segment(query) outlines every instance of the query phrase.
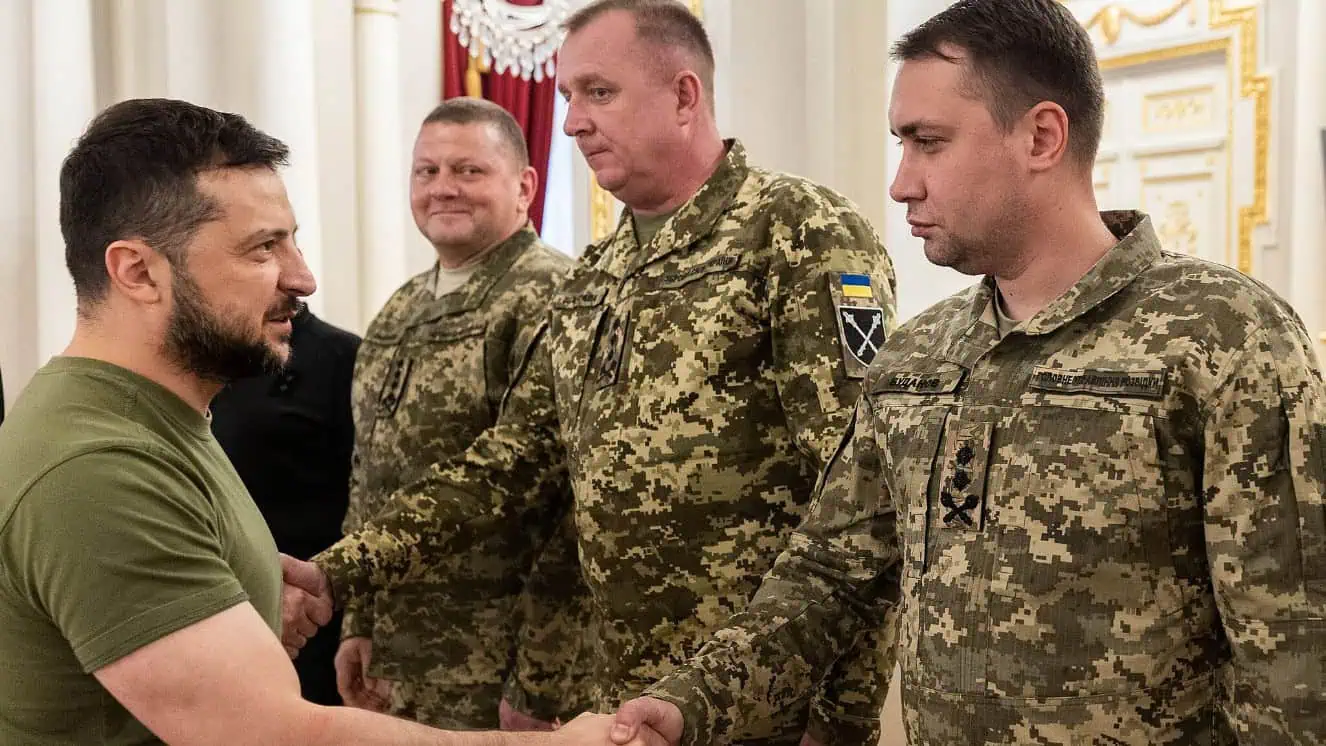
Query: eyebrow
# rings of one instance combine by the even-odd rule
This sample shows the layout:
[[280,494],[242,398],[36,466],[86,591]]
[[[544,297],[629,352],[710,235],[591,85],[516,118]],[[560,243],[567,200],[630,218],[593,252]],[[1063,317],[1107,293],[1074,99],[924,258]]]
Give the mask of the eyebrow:
[[558,90],[564,94],[568,91],[575,88],[582,88],[594,84],[609,84],[610,82],[607,78],[598,73],[584,73],[562,84],[558,84]]
[[271,229],[262,229],[255,231],[247,236],[240,244],[246,247],[266,242],[270,240],[283,240],[287,238],[292,237],[297,233],[299,227],[297,224],[292,231],[281,228]]
[[890,126],[890,133],[896,137],[914,137],[922,130],[931,130],[939,132],[948,132],[952,129],[933,122],[925,120],[912,121],[895,128]]

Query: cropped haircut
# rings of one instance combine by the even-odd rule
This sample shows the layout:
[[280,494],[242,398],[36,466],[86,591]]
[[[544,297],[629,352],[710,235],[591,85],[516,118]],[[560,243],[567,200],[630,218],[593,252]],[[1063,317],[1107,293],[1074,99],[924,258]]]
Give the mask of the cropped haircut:
[[527,142],[520,126],[511,114],[501,106],[490,101],[468,97],[456,97],[444,101],[433,109],[423,120],[423,125],[438,123],[463,125],[480,123],[491,126],[522,170],[530,165],[530,161]]
[[679,50],[698,61],[696,72],[705,90],[706,102],[710,110],[714,109],[714,78],[715,60],[711,42],[701,20],[686,7],[676,0],[597,0],[577,10],[562,25],[568,36],[581,30],[606,13],[617,11],[629,13],[635,21],[637,37],[643,42],[669,49]]
[[115,241],[138,238],[176,264],[201,226],[221,216],[221,206],[199,190],[198,175],[216,169],[259,167],[275,169],[288,163],[289,149],[283,142],[259,130],[238,114],[220,112],[187,102],[167,99],[131,99],[112,105],[95,117],[62,163],[59,179],[60,200],[59,217],[67,266],[73,281],[80,311],[103,300],[110,284],[104,258],[107,247]]
[[1044,100],[1056,103],[1065,110],[1069,123],[1069,153],[1078,164],[1090,168],[1099,148],[1104,116],[1104,88],[1090,35],[1064,6],[1054,0],[960,0],[904,35],[892,48],[893,59],[904,62],[932,56],[957,63],[960,59],[945,52],[944,47],[958,48],[967,56],[969,95],[984,101],[996,123],[1007,132],[1031,108]]

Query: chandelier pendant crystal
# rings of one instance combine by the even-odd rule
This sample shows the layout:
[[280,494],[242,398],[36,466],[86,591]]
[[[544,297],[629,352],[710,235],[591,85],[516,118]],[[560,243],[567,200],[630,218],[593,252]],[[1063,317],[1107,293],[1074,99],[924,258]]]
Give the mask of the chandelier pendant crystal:
[[481,59],[485,66],[500,74],[509,71],[525,80],[541,81],[555,76],[554,56],[563,39],[561,24],[585,0],[543,0],[542,4],[533,6],[517,5],[507,0],[453,0],[450,28],[471,56]]

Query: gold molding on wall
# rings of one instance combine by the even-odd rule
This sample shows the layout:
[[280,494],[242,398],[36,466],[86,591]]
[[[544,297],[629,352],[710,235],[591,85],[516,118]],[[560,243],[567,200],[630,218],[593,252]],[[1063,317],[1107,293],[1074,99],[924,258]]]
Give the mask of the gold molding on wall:
[[[1227,9],[1223,0],[1210,0],[1209,22],[1212,29],[1232,28],[1239,43],[1239,84],[1241,97],[1252,99],[1254,104],[1254,136],[1253,203],[1239,208],[1238,255],[1238,268],[1244,273],[1251,274],[1253,262],[1252,249],[1252,234],[1255,227],[1268,223],[1268,188],[1270,129],[1270,104],[1271,82],[1269,75],[1258,73],[1258,6],[1254,5],[1235,9]],[[1233,112],[1230,106],[1231,145],[1233,141]],[[1228,64],[1234,64],[1231,56]]]
[[[599,185],[591,169],[589,177],[589,218],[590,242],[595,243],[608,236],[615,227],[613,203],[613,197]],[[703,0],[689,0],[689,7],[692,13],[703,20],[704,17]]]
[[1099,9],[1083,26],[1089,31],[1098,24],[1108,45],[1112,45],[1117,41],[1122,31],[1124,21],[1143,27],[1153,27],[1167,22],[1185,8],[1189,7],[1190,24],[1196,24],[1196,7],[1191,0],[1178,0],[1170,8],[1150,14],[1139,14],[1119,3],[1112,3]]
[[354,4],[352,12],[356,15],[384,15],[392,17],[398,17],[398,0],[360,0]]
[[[1256,5],[1231,9],[1225,7],[1225,0],[1209,0],[1208,26],[1213,31],[1230,29],[1230,36],[1100,59],[1101,70],[1113,70],[1217,52],[1224,53],[1231,87],[1237,85],[1241,98],[1251,98],[1254,106],[1253,125],[1254,133],[1253,156],[1253,200],[1251,204],[1239,207],[1236,252],[1236,265],[1241,272],[1251,275],[1253,268],[1252,234],[1255,228],[1268,222],[1268,176],[1270,129],[1270,103],[1271,83],[1269,75],[1258,73],[1258,18]],[[1227,210],[1233,211],[1233,161],[1231,157],[1227,182]],[[1231,148],[1234,143],[1234,104],[1229,104],[1228,139]]]

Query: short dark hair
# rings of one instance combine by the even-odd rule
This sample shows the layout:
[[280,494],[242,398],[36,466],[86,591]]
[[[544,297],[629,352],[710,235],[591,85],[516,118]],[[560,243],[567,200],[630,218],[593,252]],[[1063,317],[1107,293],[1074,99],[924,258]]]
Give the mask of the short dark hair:
[[64,161],[60,172],[60,225],[65,244],[66,263],[73,280],[80,310],[103,299],[110,285],[104,257],[107,246],[118,240],[140,239],[175,263],[201,226],[220,217],[220,206],[198,189],[198,175],[214,169],[250,167],[276,168],[287,164],[289,148],[279,140],[256,129],[242,117],[177,100],[159,99],[131,99],[112,105],[95,117]]
[[516,159],[521,170],[530,165],[528,146],[522,129],[512,115],[502,106],[487,100],[468,97],[456,97],[444,101],[433,109],[424,119],[421,126],[434,123],[457,124],[468,124],[481,123],[490,125],[499,135],[504,144]]
[[969,61],[971,94],[984,100],[995,121],[1006,131],[1035,104],[1048,100],[1064,108],[1069,120],[1069,153],[1080,163],[1089,167],[1095,160],[1103,128],[1104,92],[1098,64],[1089,35],[1068,9],[1054,0],[960,0],[904,35],[892,48],[893,59],[903,61],[935,56],[954,62],[958,60],[940,50],[947,44],[965,51]]
[[677,0],[598,0],[580,8],[565,20],[562,27],[568,36],[577,32],[608,12],[623,11],[631,14],[635,22],[637,37],[642,41],[667,48],[681,50],[699,60],[697,73],[706,92],[706,99],[711,111],[714,105],[714,78],[715,60],[711,42],[701,20]]

